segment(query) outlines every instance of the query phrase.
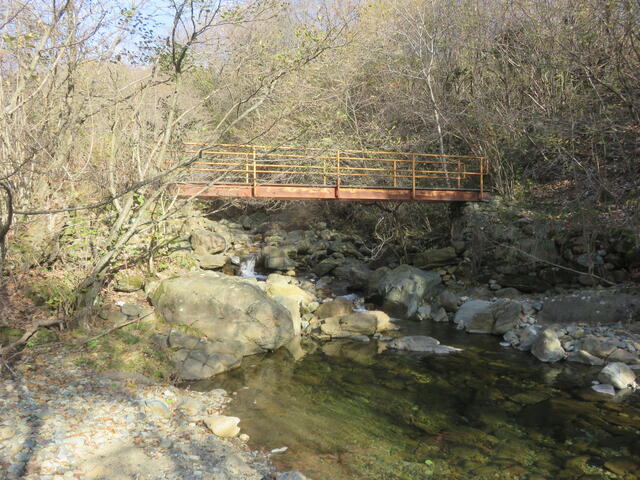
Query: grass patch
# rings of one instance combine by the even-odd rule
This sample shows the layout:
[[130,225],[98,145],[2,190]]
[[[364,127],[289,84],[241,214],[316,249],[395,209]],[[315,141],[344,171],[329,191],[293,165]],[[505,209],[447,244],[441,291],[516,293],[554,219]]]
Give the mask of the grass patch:
[[[141,321],[124,327],[88,343],[85,351],[74,353],[71,360],[75,365],[87,367],[98,372],[114,371],[138,373],[149,377],[157,381],[163,382],[169,380],[173,371],[173,364],[170,357],[171,352],[155,345],[150,341],[150,337],[164,329],[162,321],[150,322]],[[83,334],[75,330],[70,337],[82,338]]]

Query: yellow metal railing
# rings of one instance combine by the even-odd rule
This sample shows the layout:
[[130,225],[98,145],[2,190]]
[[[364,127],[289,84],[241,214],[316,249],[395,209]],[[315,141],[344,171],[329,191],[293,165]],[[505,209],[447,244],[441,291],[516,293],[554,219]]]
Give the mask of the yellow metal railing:
[[262,185],[300,185],[317,186],[391,188],[438,189],[475,190],[484,193],[489,166],[485,157],[473,156],[358,150],[344,150],[297,147],[275,147],[256,145],[217,144],[211,145],[194,142],[184,142],[184,149],[173,151],[178,155],[202,153],[200,157],[185,170],[184,181],[195,182],[211,182],[223,184]]

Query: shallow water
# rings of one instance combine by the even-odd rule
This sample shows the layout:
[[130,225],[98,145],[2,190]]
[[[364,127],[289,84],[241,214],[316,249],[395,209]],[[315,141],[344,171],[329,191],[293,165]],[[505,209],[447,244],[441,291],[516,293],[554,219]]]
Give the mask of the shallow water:
[[439,357],[391,352],[378,353],[377,342],[365,344],[346,341],[304,345],[309,353],[296,363],[284,350],[262,356],[247,357],[240,369],[191,386],[202,390],[221,388],[238,393],[227,412],[242,418],[241,429],[251,436],[251,447],[269,450],[287,446],[286,452],[272,456],[280,470],[298,469],[313,479],[556,479],[640,478],[640,396],[635,394],[613,399],[596,394],[588,387],[599,369],[564,363],[551,366],[536,361],[530,355],[501,348],[497,337],[464,334],[447,325],[404,323],[404,334],[429,334],[447,344],[465,349],[459,354]]

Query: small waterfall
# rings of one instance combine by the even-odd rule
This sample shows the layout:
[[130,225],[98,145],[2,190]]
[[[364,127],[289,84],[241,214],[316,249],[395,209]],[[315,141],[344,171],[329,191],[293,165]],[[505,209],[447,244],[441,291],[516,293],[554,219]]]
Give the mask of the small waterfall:
[[255,271],[256,259],[256,255],[250,255],[241,261],[240,266],[240,276],[243,278],[252,278],[260,280],[264,280],[267,278],[266,275],[257,274]]
[[343,298],[352,301],[354,304],[354,312],[365,312],[369,311],[365,306],[365,301],[363,297],[357,295],[352,293],[353,294],[343,295],[335,298]]
[[255,267],[256,261],[256,257],[252,255],[242,261],[240,265],[240,276],[246,278],[253,278],[256,276]]

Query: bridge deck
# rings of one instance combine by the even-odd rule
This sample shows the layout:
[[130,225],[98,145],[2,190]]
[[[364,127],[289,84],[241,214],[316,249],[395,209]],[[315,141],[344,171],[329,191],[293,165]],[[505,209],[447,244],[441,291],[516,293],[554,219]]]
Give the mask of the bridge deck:
[[186,149],[175,152],[175,163],[184,162],[184,154],[198,155],[195,161],[183,170],[180,181],[172,186],[172,191],[179,196],[255,198],[281,200],[308,200],[333,199],[349,201],[480,201],[488,198],[485,188],[487,171],[487,160],[483,157],[352,150],[331,150],[318,148],[270,147],[247,145],[207,145],[188,142]]
[[414,190],[405,188],[315,186],[309,185],[262,185],[221,184],[209,185],[205,183],[183,183],[173,185],[172,192],[182,197],[190,197],[194,196],[202,198],[228,197],[237,198],[252,198],[282,200],[326,200],[333,199],[347,201],[441,201],[453,202],[457,201],[474,202],[488,199],[488,193],[482,193],[478,190],[436,189],[418,189]]

